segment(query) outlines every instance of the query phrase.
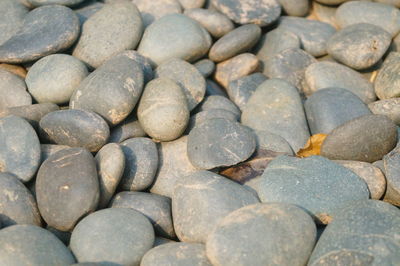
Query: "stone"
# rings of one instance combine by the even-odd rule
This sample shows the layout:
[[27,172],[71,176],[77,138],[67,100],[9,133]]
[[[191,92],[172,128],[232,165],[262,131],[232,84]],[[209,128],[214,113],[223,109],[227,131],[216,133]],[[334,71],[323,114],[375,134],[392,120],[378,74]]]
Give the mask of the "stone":
[[206,79],[206,94],[207,96],[214,95],[218,95],[226,97],[228,97],[224,89],[220,87],[217,83],[210,79]]
[[242,113],[241,122],[245,125],[256,130],[265,130],[283,137],[291,146],[294,152],[296,152],[305,145],[310,136],[303,107],[298,90],[286,81],[278,79],[272,79],[266,81],[259,86],[250,98]]
[[321,149],[321,155],[334,160],[352,160],[369,162],[373,162],[379,160],[396,146],[397,140],[397,129],[395,124],[390,119],[385,116],[379,115],[366,115],[354,119],[347,122],[333,130],[326,138],[323,143]]
[[155,247],[169,243],[176,243],[176,241],[161,237],[156,236],[155,239],[154,243],[153,248]]
[[201,111],[205,111],[215,109],[221,109],[229,111],[239,118],[241,114],[241,112],[235,104],[227,98],[222,96],[214,95],[210,96],[207,96],[204,101],[200,105],[198,110]]
[[228,33],[234,29],[234,25],[230,19],[225,15],[215,10],[206,9],[200,8],[194,8],[190,9],[186,9],[184,12],[185,15],[191,18],[199,23],[215,38],[220,38]]
[[338,7],[336,6],[329,5],[320,3],[316,1],[313,1],[312,4],[313,15],[317,18],[317,20],[327,23],[331,25],[336,28],[338,28],[336,18],[336,12]]
[[324,134],[328,134],[337,127],[352,119],[366,115],[372,114],[367,105],[358,97],[353,93],[348,90],[340,88],[325,88],[327,89],[318,90],[305,101],[304,106],[310,131],[312,135],[321,133]]
[[46,228],[46,230],[50,231],[53,234],[67,246],[69,245],[70,238],[71,236],[71,232],[66,232],[58,230],[52,227],[47,225]]
[[19,31],[23,24],[24,18],[29,11],[29,9],[21,3],[17,1],[11,0],[3,0],[0,4],[0,17],[2,17],[0,24],[0,32],[2,32],[0,39],[0,45],[9,39]]
[[234,165],[247,159],[253,154],[256,146],[255,137],[249,128],[242,126],[240,123],[231,121],[222,118],[214,118],[206,121],[198,125],[191,130],[188,137],[187,151],[189,159],[194,166],[201,169],[212,169],[217,167]]
[[98,151],[103,145],[105,145],[109,136],[109,128],[106,122],[97,114],[86,110],[69,109],[67,110],[63,110],[52,112],[44,116],[40,121],[39,125],[43,136],[47,139],[56,144],[66,145],[72,147],[83,147],[92,152]]
[[374,2],[382,3],[386,4],[393,5],[398,8],[400,8],[400,1],[398,0],[375,0]]
[[141,266],[162,265],[166,265],[185,266],[189,265],[196,266],[210,266],[212,265],[207,258],[204,244],[196,243],[188,243],[181,242],[177,243],[168,243],[154,248],[148,251],[144,256],[141,262]]
[[386,191],[384,197],[384,201],[388,202],[396,206],[400,206],[400,180],[398,170],[400,162],[400,153],[398,149],[395,149],[383,157],[383,170],[386,178],[387,184]]
[[35,200],[31,193],[17,177],[11,174],[7,173],[0,173],[0,219],[2,227],[10,226],[16,224],[29,224],[34,225],[41,226],[41,217]]
[[125,119],[132,111],[138,102],[143,89],[144,79],[142,68],[136,61],[125,54],[121,54],[111,58],[93,72],[81,82],[72,95],[70,101],[69,105],[71,109],[83,109],[95,112],[100,115],[111,125],[116,125]]
[[400,29],[400,11],[393,6],[385,4],[365,1],[351,1],[341,5],[337,10],[336,15],[336,20],[339,28],[344,28],[350,25],[361,23],[367,23],[372,24],[378,26],[382,28],[392,35],[392,37],[396,36]]
[[196,67],[185,61],[180,59],[175,58],[170,60],[166,61],[157,67],[155,71],[155,78],[167,78],[173,81],[181,87],[187,99],[189,110],[193,110],[197,104],[198,104],[202,101],[205,94],[206,86],[205,79],[197,69]]
[[[178,58],[187,61],[192,62],[204,56],[208,51],[211,45],[211,38],[209,34],[200,24],[186,16],[179,14],[170,14],[161,18],[147,27],[144,33],[138,49],[138,52],[151,60],[152,64],[158,65],[172,58]],[[171,41],[172,40],[180,40],[179,42]],[[167,53],[164,51],[170,51]]]
[[206,78],[208,77],[214,72],[215,68],[215,63],[212,61],[208,59],[203,59],[198,61],[194,64],[194,65],[203,77]]
[[72,55],[84,62],[92,68],[97,68],[113,56],[125,50],[135,49],[139,42],[143,32],[143,25],[140,13],[134,4],[122,1],[112,4],[107,4],[92,16],[83,24],[81,35],[73,51]]
[[81,26],[82,25],[92,16],[102,8],[104,7],[104,3],[102,3],[95,1],[89,2],[91,1],[86,1],[87,3],[87,5],[85,5],[85,1],[82,5],[79,5],[77,9],[74,9],[74,10],[78,16],[80,21]]
[[41,6],[48,5],[52,5],[56,4],[57,5],[74,6],[79,4],[85,1],[86,0],[27,0],[31,5],[36,7]]
[[187,148],[188,136],[183,136],[178,139],[173,141],[166,142],[162,142],[158,147],[158,153],[159,161],[158,170],[155,177],[154,181],[150,189],[150,192],[172,198],[173,192],[178,181],[193,173],[198,170],[193,166],[188,157]]
[[378,71],[374,84],[376,94],[379,99],[386,99],[398,97],[400,96],[400,80],[396,74],[397,74],[400,69],[399,65],[400,63],[400,52],[390,52],[384,61],[382,67]]
[[261,28],[254,24],[248,24],[239,27],[231,31],[222,37],[214,43],[209,52],[209,57],[212,61],[217,62],[221,62],[242,53],[249,51],[258,41],[261,36]]
[[126,208],[109,208],[107,209],[98,211],[86,217],[79,222],[72,232],[70,243],[70,248],[79,262],[106,262],[110,264],[129,265],[139,265],[141,259],[146,252],[153,247],[154,239],[154,231],[150,222],[144,215],[134,210]]
[[384,115],[390,118],[396,125],[400,125],[400,99],[398,98],[393,98],[389,99],[386,99],[373,102],[369,104],[368,105],[368,106],[372,113],[379,115]]
[[137,63],[139,64],[139,65],[142,69],[143,70],[144,84],[146,84],[154,78],[154,75],[150,60],[147,58],[138,53],[137,51],[133,50],[127,50],[117,55],[121,56],[125,56],[131,59]]
[[85,78],[89,74],[87,68],[84,63],[72,56],[64,54],[54,54],[42,58],[32,65],[28,72],[26,79],[26,82],[29,92],[38,103],[48,103],[61,104],[68,103],[74,91]]
[[313,56],[317,57],[325,55],[327,52],[327,43],[329,39],[333,36],[336,31],[334,27],[329,24],[315,20],[310,20],[305,18],[284,16],[280,18],[278,28],[286,30],[292,32],[298,36],[305,51]]
[[98,206],[100,208],[106,208],[118,185],[121,179],[124,172],[125,166],[125,156],[119,144],[113,143],[109,143],[102,147],[97,153],[95,157],[96,163],[97,173],[99,181],[100,196]]
[[363,200],[352,204],[343,209],[338,213],[332,223],[327,226],[320,238],[309,260],[308,265],[312,266],[319,265],[392,265],[397,263],[400,259],[400,250],[397,237],[399,231],[400,213],[398,209],[391,205],[378,200]]
[[176,236],[173,225],[171,209],[171,199],[167,197],[155,194],[142,192],[130,192],[121,192],[116,195],[113,199],[110,205],[111,208],[128,208],[133,209],[141,213],[147,217],[150,221],[154,227],[156,233],[161,236],[174,239]]
[[181,87],[173,81],[167,78],[157,78],[147,84],[140,100],[137,112],[138,119],[144,131],[150,136],[156,140],[163,141],[170,141],[179,138],[183,133],[187,126],[189,119],[189,109],[186,95]]
[[100,194],[99,189],[99,183],[97,174],[96,163],[92,155],[86,150],[82,148],[69,148],[60,151],[50,156],[41,166],[38,172],[35,186],[37,201],[40,213],[47,224],[61,231],[69,231],[73,229],[75,225],[82,217],[95,210],[98,204]]
[[236,56],[227,60],[217,64],[216,69],[214,75],[214,79],[221,85],[225,88],[228,86],[231,81],[235,80],[253,73],[258,69],[259,65],[259,60],[253,54],[249,53],[244,53]]
[[179,0],[179,2],[185,10],[186,9],[197,8],[201,8],[205,3],[207,1],[203,0]]
[[186,177],[179,182],[176,187],[172,199],[172,212],[175,231],[179,239],[184,242],[195,242],[204,243],[215,227],[221,219],[233,211],[242,207],[260,202],[255,194],[241,185],[212,172],[204,171],[200,171]]
[[316,227],[312,219],[305,211],[294,205],[281,203],[260,204],[246,206],[232,212],[222,219],[215,228],[213,232],[207,237],[206,248],[207,256],[213,265],[267,265],[271,264],[282,265],[305,265],[307,262],[316,241]]
[[0,110],[3,110],[7,108],[12,107],[27,105],[32,105],[32,100],[31,96],[27,91],[26,85],[23,79],[16,75],[4,69],[0,69]]
[[224,119],[235,122],[237,122],[240,116],[239,116],[235,114],[230,111],[223,109],[208,109],[210,110],[201,111],[191,116],[188,127],[187,126],[186,132],[190,133],[190,131],[194,128],[207,121],[211,119],[215,119],[219,118]]
[[308,212],[315,220],[318,224],[327,224],[335,219],[335,212],[345,206],[351,201],[369,199],[369,191],[365,182],[357,175],[348,169],[320,156],[314,156],[306,158],[298,158],[286,156],[280,156],[271,162],[265,170],[257,187],[257,193],[262,203],[277,202],[295,204]]
[[112,128],[108,142],[111,143],[120,143],[127,139],[139,137],[145,137],[146,135],[136,117],[131,116],[126,119],[116,126],[117,127]]
[[158,157],[157,148],[155,144],[152,140],[148,138],[141,137],[139,138],[132,138],[124,141],[121,144],[122,151],[125,156],[126,165],[120,183],[120,187],[124,190],[139,191],[144,190],[152,184],[155,175],[157,170],[158,162]]
[[309,1],[305,0],[278,0],[278,1],[281,5],[284,12],[290,16],[297,16],[302,17],[308,14],[310,8],[309,3]]
[[25,68],[23,66],[10,64],[2,63],[0,63],[0,68],[8,71],[24,79],[25,79],[27,72]]
[[142,18],[143,23],[146,28],[155,21],[168,14],[182,13],[182,8],[178,0],[155,0],[151,1],[145,0],[131,0],[137,7],[140,11]]
[[61,150],[67,149],[71,147],[65,145],[47,144],[40,144],[41,156],[40,154],[41,160],[41,164],[51,156],[57,152]]
[[306,68],[305,75],[306,89],[305,94],[310,95],[320,89],[333,87],[346,89],[352,92],[360,98],[363,102],[368,103],[375,101],[376,97],[372,83],[371,83],[359,73],[346,66],[333,62],[321,62],[315,63]]
[[278,19],[281,13],[281,6],[277,0],[246,1],[236,0],[212,0],[211,2],[215,7],[217,9],[238,24],[251,24],[251,23],[260,25],[261,27],[270,25]]
[[37,8],[30,12],[25,16],[23,24],[18,32],[9,39],[0,45],[0,62],[7,63],[22,63],[31,62],[47,55],[59,52],[68,48],[75,43],[80,33],[79,20],[76,14],[70,9],[66,7],[57,5],[50,5]]
[[40,164],[40,144],[39,139],[35,131],[27,121],[17,116],[8,116],[0,119],[0,148],[0,172],[7,172],[18,177],[19,180],[23,182],[27,182],[32,179]]
[[375,199],[378,200],[382,197],[386,190],[386,180],[385,176],[379,168],[369,163],[356,161],[340,161],[335,161],[335,162],[347,168],[356,174],[365,181],[367,185],[370,192],[371,199]]
[[271,151],[279,153],[284,153],[290,155],[294,155],[294,153],[289,143],[282,137],[276,134],[263,130],[254,130],[254,133],[256,137],[256,150],[258,154],[260,154],[264,151]]
[[69,265],[76,262],[74,257],[67,247],[55,236],[46,230],[33,225],[14,225],[0,231],[0,265],[23,265],[42,266]]

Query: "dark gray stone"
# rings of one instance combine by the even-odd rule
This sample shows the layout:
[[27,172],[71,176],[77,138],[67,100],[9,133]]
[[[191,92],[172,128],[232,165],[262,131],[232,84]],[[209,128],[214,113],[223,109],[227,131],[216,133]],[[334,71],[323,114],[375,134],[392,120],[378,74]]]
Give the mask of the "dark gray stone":
[[265,170],[257,187],[258,194],[262,202],[266,203],[271,202],[278,202],[294,204],[306,210],[318,223],[327,224],[331,222],[336,211],[342,208],[351,201],[365,199],[369,199],[369,191],[367,185],[360,177],[344,167],[320,156],[314,156],[302,159],[288,156],[280,156],[271,162]]
[[24,17],[25,17],[29,10],[26,6],[19,2],[14,0],[3,0],[0,4],[0,16],[2,19],[0,22],[0,32],[2,33],[0,37],[0,45],[9,39],[18,32],[23,24]]
[[398,171],[400,163],[400,154],[399,149],[395,149],[385,156],[384,155],[383,161],[384,171],[387,182],[386,192],[384,196],[384,200],[396,206],[400,206],[400,176]]
[[304,104],[309,127],[312,135],[321,133],[328,134],[334,129],[348,121],[358,117],[371,114],[371,112],[366,104],[362,102],[360,98],[348,90],[340,88],[328,88],[321,90],[319,90],[309,97]]
[[204,78],[206,78],[210,76],[214,71],[215,70],[215,66],[214,62],[208,59],[203,59],[201,60],[196,62],[194,65]]
[[221,219],[236,209],[259,202],[258,198],[252,192],[241,185],[212,172],[204,171],[199,171],[180,180],[175,189],[172,199],[172,211],[175,231],[179,239],[184,242],[196,242],[205,243],[208,236]]
[[72,233],[70,243],[70,248],[79,262],[103,262],[112,263],[118,265],[139,265],[141,259],[146,252],[152,248],[154,240],[154,231],[152,226],[148,219],[140,213],[132,209],[124,208],[110,208],[98,211],[86,217],[77,224]]
[[155,194],[142,192],[119,192],[113,199],[109,207],[116,208],[130,208],[135,210],[141,213],[147,217],[153,225],[156,233],[161,236],[169,238],[175,238],[176,236],[173,225],[171,209],[171,199],[167,197]]
[[222,96],[227,97],[227,95],[224,89],[222,88],[216,83],[212,80],[210,79],[206,79],[206,94],[207,96],[214,95],[218,95]]
[[229,111],[236,115],[239,119],[241,112],[235,104],[227,98],[222,96],[214,95],[213,96],[209,96],[205,98],[205,99],[201,104],[199,108],[199,111],[204,111],[216,109],[221,109]]
[[38,7],[27,14],[22,25],[20,30],[0,46],[0,62],[13,63],[22,63],[34,61],[47,55],[69,48],[77,39],[80,31],[79,20],[76,14],[70,9],[66,7],[57,5]]
[[256,149],[258,154],[260,154],[264,151],[271,151],[279,153],[285,153],[289,155],[294,155],[293,151],[289,143],[282,137],[276,134],[271,133],[271,132],[260,130],[254,130],[254,133],[256,137],[256,141],[257,147]]
[[235,122],[237,122],[240,116],[239,116],[235,114],[230,111],[223,109],[210,109],[208,110],[202,111],[195,114],[195,115],[191,116],[188,127],[187,126],[186,132],[190,132],[193,128],[199,126],[200,124],[212,119],[220,118]]
[[206,244],[207,255],[213,265],[268,265],[272,264],[281,265],[305,265],[307,262],[316,241],[316,227],[311,217],[303,210],[291,204],[275,203],[269,204],[256,204],[243,207],[230,213],[220,221],[208,238]]
[[330,159],[341,160],[352,160],[369,162],[373,162],[379,160],[396,146],[397,140],[397,126],[388,118],[381,115],[365,115],[349,121],[338,127],[331,132],[324,141],[321,148],[321,155],[322,155]]
[[278,1],[281,5],[284,12],[290,16],[297,16],[302,17],[307,15],[309,11],[310,7],[309,2],[308,0],[278,0]]
[[155,21],[166,15],[171,14],[180,13],[182,12],[182,8],[178,0],[154,0],[150,1],[146,0],[131,0],[137,6],[140,11],[142,18],[143,23],[145,27],[149,26],[151,24]]
[[86,0],[27,0],[31,5],[36,7],[40,6],[49,5],[55,5],[53,4],[59,5],[72,6],[77,5],[81,3]]
[[400,93],[399,79],[398,74],[400,70],[400,52],[391,52],[386,58],[383,63],[382,67],[378,71],[374,84],[376,94],[379,99],[385,99],[399,97]]
[[42,266],[69,265],[76,262],[74,257],[67,247],[55,236],[46,230],[36,226],[30,225],[17,225],[6,228],[0,231],[0,264],[14,266],[21,265]]
[[108,142],[113,143],[120,143],[127,139],[131,138],[142,137],[146,136],[146,133],[145,133],[136,117],[132,116],[130,117],[129,117],[123,121],[118,125],[116,127],[112,128]]
[[381,100],[368,104],[368,106],[372,113],[380,115],[384,115],[390,118],[396,125],[400,125],[400,98],[391,98],[393,99],[389,99]]
[[40,164],[40,144],[39,139],[35,131],[27,121],[17,116],[8,116],[0,119],[0,172],[7,172],[16,175],[21,182],[26,182],[32,179]]
[[41,154],[41,163],[42,163],[52,155],[61,150],[66,149],[71,147],[65,145],[47,144],[40,144]]
[[99,183],[97,175],[96,164],[92,155],[86,150],[82,148],[68,148],[60,151],[49,157],[41,166],[37,175],[35,187],[38,205],[41,215],[48,225],[62,231],[68,231],[73,229],[75,225],[82,217],[95,210],[98,204],[99,198]]
[[0,110],[3,110],[7,108],[12,107],[27,105],[32,105],[32,100],[31,96],[27,91],[26,85],[23,79],[16,75],[4,69],[0,68]]
[[41,131],[45,138],[56,144],[66,145],[72,147],[83,147],[93,152],[97,151],[106,143],[109,136],[109,128],[106,122],[97,114],[89,111],[81,110],[73,110],[69,109],[67,110],[62,110],[49,113],[42,118],[39,123]]

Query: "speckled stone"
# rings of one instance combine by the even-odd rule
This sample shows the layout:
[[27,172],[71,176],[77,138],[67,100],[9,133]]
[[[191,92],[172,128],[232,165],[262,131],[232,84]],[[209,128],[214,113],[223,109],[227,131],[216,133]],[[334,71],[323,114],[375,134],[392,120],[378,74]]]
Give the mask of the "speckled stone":
[[281,13],[281,6],[277,0],[252,0],[248,1],[234,0],[212,0],[211,3],[221,12],[230,18],[230,19],[239,24],[251,24],[249,23],[257,24],[263,27],[273,23],[278,19]]
[[46,230],[33,225],[14,225],[0,231],[0,264],[14,266],[21,265],[42,266],[69,265],[75,262],[74,257],[67,247],[55,236]]
[[194,8],[192,9],[186,9],[184,13],[187,16],[195,20],[199,23],[215,38],[219,38],[223,36],[231,31],[235,28],[233,23],[228,17],[221,13],[215,10],[204,9],[200,8]]
[[350,202],[356,200],[369,199],[369,191],[365,182],[357,175],[348,169],[320,156],[315,156],[301,159],[287,156],[280,156],[271,162],[265,170],[257,187],[257,191],[261,201],[265,203],[272,202],[280,202],[294,204],[304,209],[313,216],[317,223],[329,224],[334,217],[335,212]]
[[247,205],[258,203],[259,201],[255,194],[241,185],[212,172],[204,171],[200,171],[184,178],[180,180],[175,189],[172,199],[172,209],[175,231],[180,240],[186,242],[196,242],[205,243],[208,236],[221,219],[231,212]]
[[304,106],[310,131],[312,135],[321,133],[328,134],[337,127],[345,123],[346,122],[358,117],[371,114],[371,112],[366,104],[362,102],[360,98],[348,90],[340,88],[328,88],[321,90],[319,90],[313,94],[305,101]]
[[235,56],[241,53],[249,51],[258,41],[261,36],[261,28],[254,24],[248,24],[239,27],[233,30],[222,37],[214,43],[209,52],[209,57],[212,61],[216,62],[220,62],[226,60]]
[[2,33],[0,37],[0,45],[6,41],[19,31],[23,23],[24,18],[28,12],[28,8],[19,2],[14,0],[3,0],[0,4],[0,16],[2,19],[0,22],[0,32]]
[[140,213],[132,209],[124,208],[111,208],[98,211],[86,217],[77,224],[72,233],[70,243],[70,248],[79,262],[106,262],[111,264],[124,265],[139,265],[142,257],[153,246],[154,238],[154,231],[152,226],[148,219]]
[[11,174],[7,173],[0,173],[0,219],[2,227],[5,227],[16,224],[29,224],[34,225],[41,226],[41,219],[39,211],[36,202],[34,198],[28,189],[19,181],[17,177]]
[[[179,14],[171,14],[163,17],[150,25],[145,31],[137,51],[144,56],[149,58],[153,64],[157,65],[173,58],[179,58],[191,62],[195,61],[205,55],[208,51],[211,45],[211,38],[209,34],[200,24],[186,16]],[[178,42],[172,41],[174,40],[181,40]],[[167,53],[164,51],[170,51]]]
[[137,62],[126,54],[120,54],[107,61],[81,82],[72,95],[70,101],[69,105],[71,109],[82,109],[92,111],[100,115],[111,125],[116,125],[125,119],[132,111],[138,102],[143,89],[144,79],[142,68]]
[[330,159],[343,160],[352,160],[369,162],[373,162],[382,159],[382,157],[395,147],[397,142],[397,129],[395,124],[387,117],[380,115],[367,115],[351,120],[333,130],[324,141],[321,148],[321,155],[322,155]]
[[241,112],[235,104],[227,98],[222,96],[217,95],[213,95],[211,96],[207,96],[204,101],[200,105],[198,110],[201,111],[205,111],[215,109],[221,109],[229,111],[236,115],[239,119]]
[[99,199],[99,183],[97,175],[96,164],[92,155],[86,150],[82,148],[68,148],[60,151],[49,157],[41,166],[37,175],[35,187],[37,200],[40,213],[47,224],[61,231],[68,231],[74,228],[75,224],[84,216],[96,209]]
[[85,1],[86,0],[27,0],[31,5],[36,7],[40,6],[49,5],[55,5],[74,6],[79,4]]
[[272,264],[281,265],[305,265],[311,253],[316,241],[316,227],[311,217],[303,210],[291,204],[275,203],[269,204],[256,204],[243,207],[230,213],[219,222],[212,234],[210,234],[207,240],[206,245],[207,256],[214,265],[268,265]]
[[156,233],[159,235],[169,238],[175,238],[176,236],[173,225],[171,209],[171,199],[167,197],[155,194],[142,192],[120,192],[114,197],[112,203],[111,201],[110,207],[115,208],[130,208],[135,210],[141,213],[147,217],[153,225]]
[[333,62],[320,62],[310,65],[305,72],[305,80],[307,88],[305,92],[309,95],[319,90],[332,87],[347,89],[359,97],[363,102],[368,103],[375,101],[376,97],[372,83],[371,83],[359,73],[346,66]]
[[400,69],[400,52],[391,52],[386,58],[383,63],[382,67],[378,71],[378,73],[374,83],[375,91],[379,99],[385,99],[399,97],[400,95],[400,80],[397,74],[399,73]]
[[262,154],[264,150],[265,151],[271,151],[279,153],[284,153],[290,155],[294,155],[294,153],[289,143],[282,137],[276,134],[263,130],[254,130],[254,133],[256,137],[256,150],[258,154]]
[[204,77],[201,74],[196,67],[185,61],[180,59],[175,58],[164,62],[156,68],[155,73],[155,78],[167,78],[172,80],[182,88],[185,95],[187,99],[189,110],[193,110],[197,104],[198,104],[202,101],[205,94],[205,89],[206,85]]
[[0,62],[11,63],[22,63],[34,61],[44,56],[69,48],[75,42],[79,35],[80,30],[79,25],[79,20],[76,14],[70,9],[66,7],[57,5],[51,5],[37,8],[30,12],[25,16],[23,24],[18,32],[0,46]]
[[387,186],[386,191],[384,196],[384,200],[396,206],[400,206],[400,176],[398,171],[400,163],[400,154],[399,149],[396,148],[388,154],[383,158],[383,168],[387,182]]
[[5,108],[19,106],[28,105],[32,104],[32,100],[31,96],[27,91],[26,85],[23,79],[16,75],[4,69],[0,69],[0,110],[4,110]]
[[106,143],[109,136],[109,128],[106,122],[98,115],[92,112],[83,110],[73,110],[70,109],[66,110],[62,110],[49,113],[42,118],[39,123],[41,131],[44,137],[54,143],[74,147],[83,147],[93,152],[98,150]]
[[154,0],[150,1],[146,0],[131,0],[137,7],[140,11],[142,18],[143,23],[145,27],[149,26],[151,24],[155,21],[164,16],[169,14],[182,13],[182,8],[178,0]]
[[110,136],[108,142],[113,143],[120,143],[130,138],[142,137],[146,136],[146,133],[145,133],[136,117],[132,116],[126,119],[111,130]]
[[16,175],[23,183],[31,180],[38,168],[40,163],[40,146],[39,139],[35,131],[27,121],[17,116],[8,116],[0,119],[0,172],[7,172]]
[[65,145],[47,144],[40,144],[41,156],[41,163],[42,163],[46,160],[52,155],[61,150],[70,148],[70,147]]
[[242,113],[241,120],[243,124],[257,130],[265,130],[281,136],[290,143],[292,149],[296,152],[305,145],[310,135],[303,107],[298,90],[287,82],[279,79],[272,79],[266,81],[259,86],[250,98]]
[[278,1],[281,5],[284,12],[290,16],[297,16],[302,17],[308,14],[310,8],[309,1],[307,0],[278,0]]
[[121,1],[114,4],[106,4],[103,8],[88,19],[82,26],[82,33],[73,51],[73,55],[87,64],[91,67],[96,68],[115,55],[125,50],[135,49],[139,42],[143,31],[143,25],[139,11],[133,3]]
[[368,106],[372,113],[382,115],[384,115],[390,118],[396,125],[400,125],[400,98],[391,98],[393,99],[389,99],[381,100],[368,104]]
[[207,96],[214,95],[218,95],[226,97],[228,97],[226,91],[222,88],[217,83],[210,79],[206,79],[206,94]]
[[400,213],[398,209],[389,204],[375,200],[364,200],[352,204],[341,210],[335,217],[332,223],[326,227],[317,244],[308,263],[309,266],[324,265],[395,265],[400,259],[400,249],[398,243],[398,233],[400,229]]
[[194,65],[204,78],[206,78],[208,77],[214,72],[215,68],[215,63],[212,61],[208,59],[203,59],[198,61],[194,64]]

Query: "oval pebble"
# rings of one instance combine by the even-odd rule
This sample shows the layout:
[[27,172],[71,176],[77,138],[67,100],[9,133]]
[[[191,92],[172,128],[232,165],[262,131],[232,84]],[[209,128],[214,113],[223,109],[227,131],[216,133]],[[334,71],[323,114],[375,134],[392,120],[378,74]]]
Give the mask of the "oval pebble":
[[182,13],[182,8],[178,0],[154,0],[150,1],[146,0],[131,0],[137,7],[140,11],[142,18],[143,23],[145,27],[149,26],[151,24],[155,21],[164,16],[169,14]]
[[384,61],[381,68],[378,71],[374,84],[375,92],[379,99],[384,99],[395,98],[400,96],[400,92],[399,79],[397,74],[400,69],[399,65],[400,65],[400,52],[390,52]]
[[237,106],[231,101],[227,98],[222,96],[217,95],[213,95],[211,96],[207,96],[206,98],[201,104],[199,108],[199,111],[207,111],[215,109],[220,109],[228,111],[234,114],[236,115],[234,116],[240,117],[241,113]]
[[3,110],[9,107],[14,107],[18,106],[31,105],[32,101],[31,95],[27,91],[26,85],[23,79],[16,75],[4,69],[0,69],[0,110]]
[[52,155],[61,150],[66,149],[71,147],[65,145],[47,144],[42,144],[40,145],[41,151],[41,163],[42,163]]
[[206,78],[208,77],[214,72],[215,68],[215,63],[212,61],[208,59],[203,59],[198,61],[194,64],[194,65],[204,78]]
[[113,143],[120,143],[127,139],[132,138],[140,137],[144,137],[147,135],[146,134],[143,130],[137,118],[132,116],[127,118],[119,124],[116,127],[112,128],[108,142]]
[[368,105],[368,106],[372,113],[380,115],[384,115],[390,118],[396,125],[400,125],[400,98],[393,98],[391,99],[386,99],[373,102],[369,104]]
[[19,31],[23,23],[24,18],[28,12],[28,8],[21,3],[17,1],[11,0],[3,0],[0,4],[0,17],[4,18],[0,21],[0,30],[2,33],[0,37],[0,45],[9,39],[15,34]]
[[289,155],[293,155],[293,151],[289,143],[282,137],[276,134],[263,130],[254,130],[254,133],[256,137],[257,147],[256,149],[258,154],[260,154],[264,151],[272,151],[280,153],[285,153]]
[[278,0],[278,1],[281,5],[284,12],[290,16],[297,16],[302,17],[306,15],[309,11],[310,5],[308,0]]
[[235,114],[227,110],[223,109],[209,109],[211,110],[207,110],[196,113],[195,115],[191,116],[187,130],[187,132],[189,132],[195,127],[211,119],[222,118],[230,121],[237,122],[239,117]]

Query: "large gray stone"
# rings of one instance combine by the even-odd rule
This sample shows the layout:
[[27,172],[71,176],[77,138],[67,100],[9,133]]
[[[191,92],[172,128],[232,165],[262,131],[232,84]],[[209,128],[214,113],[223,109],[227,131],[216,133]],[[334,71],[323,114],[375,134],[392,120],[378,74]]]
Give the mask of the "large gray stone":
[[376,94],[379,99],[395,98],[400,96],[400,80],[397,74],[400,70],[400,52],[391,52],[384,61],[382,67],[378,71],[374,84]]
[[0,68],[0,110],[3,110],[9,107],[23,106],[32,104],[32,100],[31,96],[27,91],[26,85],[23,79],[16,75],[4,69]]
[[372,113],[380,115],[384,115],[390,118],[396,125],[400,125],[400,98],[392,98],[390,99],[386,99],[373,102],[369,104],[368,105],[368,106]]
[[2,19],[0,22],[0,32],[2,33],[0,37],[0,45],[2,44],[18,32],[23,24],[24,17],[25,17],[29,10],[26,6],[19,2],[14,0],[3,0],[0,4],[0,16]]

